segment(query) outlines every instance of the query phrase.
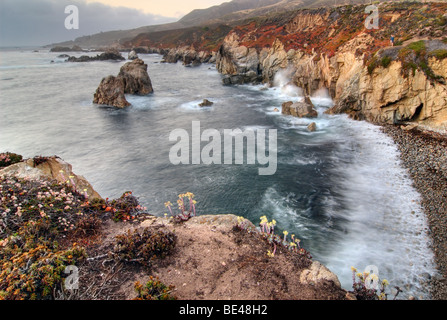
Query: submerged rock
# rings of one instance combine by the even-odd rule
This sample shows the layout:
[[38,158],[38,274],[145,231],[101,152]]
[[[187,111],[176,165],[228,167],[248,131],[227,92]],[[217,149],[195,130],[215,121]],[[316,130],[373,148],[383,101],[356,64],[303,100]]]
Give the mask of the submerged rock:
[[307,96],[303,102],[297,102],[293,103],[292,101],[286,102],[282,105],[282,114],[296,116],[294,117],[307,118],[314,118],[318,117],[318,112],[315,110],[313,105],[311,101]]
[[206,99],[204,99],[202,103],[199,104],[200,107],[209,107],[213,105],[214,103]]
[[312,122],[307,128],[309,132],[315,132],[317,129],[316,123],[314,122]]

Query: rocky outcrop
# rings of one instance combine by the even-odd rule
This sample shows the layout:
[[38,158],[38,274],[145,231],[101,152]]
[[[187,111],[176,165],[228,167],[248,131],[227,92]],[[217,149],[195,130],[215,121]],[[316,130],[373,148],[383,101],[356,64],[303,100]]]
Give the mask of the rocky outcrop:
[[233,84],[254,83],[262,81],[262,76],[260,72],[260,58],[258,52],[255,48],[247,48],[246,46],[240,45],[239,38],[236,33],[230,33],[225,39],[223,44],[219,50],[216,57],[216,64],[217,70],[225,76],[223,80],[224,84]]
[[182,47],[171,49],[164,53],[163,61],[161,62],[168,63],[176,63],[180,60],[184,66],[197,66],[203,63],[215,63],[215,52],[203,51],[197,51],[191,46],[186,46]]
[[82,62],[101,61],[105,61],[110,60],[117,61],[121,61],[125,60],[125,59],[118,50],[114,49],[111,49],[107,51],[96,56],[92,57],[84,55],[80,57],[76,57],[72,56],[68,58],[67,62]]
[[124,87],[124,83],[122,78],[110,75],[102,79],[102,80],[94,95],[93,103],[103,105],[107,105],[119,108],[124,108],[130,106],[130,103],[126,100],[125,96]]
[[126,63],[121,69],[118,76],[108,76],[103,78],[94,96],[93,103],[113,106],[119,108],[124,108],[131,105],[125,98],[125,94],[147,95],[154,92],[150,78],[147,72],[147,66],[142,59],[136,59],[131,62]]
[[82,52],[83,50],[82,48],[76,45],[72,47],[58,46],[54,47],[50,49],[50,52]]
[[118,77],[122,79],[124,86],[124,93],[128,94],[145,95],[153,93],[152,83],[147,71],[148,66],[144,62],[143,60],[137,58],[131,62],[127,63],[121,67]]
[[89,199],[102,199],[100,195],[96,192],[90,183],[82,176],[76,175],[72,170],[72,166],[58,157],[54,156],[45,158],[39,157],[23,161],[0,170],[0,177],[15,177],[23,179],[38,180],[46,180],[50,181],[55,180],[60,183],[66,183],[71,185],[77,189],[82,194],[87,194]]

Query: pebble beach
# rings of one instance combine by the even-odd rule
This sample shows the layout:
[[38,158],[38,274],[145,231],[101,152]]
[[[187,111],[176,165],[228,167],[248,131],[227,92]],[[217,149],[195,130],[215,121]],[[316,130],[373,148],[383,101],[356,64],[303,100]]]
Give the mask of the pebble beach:
[[424,131],[417,129],[407,131],[397,126],[384,126],[382,130],[392,138],[400,150],[400,155],[403,165],[409,171],[415,187],[421,195],[421,204],[426,216],[429,226],[429,231],[432,241],[432,248],[435,255],[437,266],[439,271],[439,275],[434,275],[431,279],[431,292],[433,300],[447,300],[447,135],[429,131]]

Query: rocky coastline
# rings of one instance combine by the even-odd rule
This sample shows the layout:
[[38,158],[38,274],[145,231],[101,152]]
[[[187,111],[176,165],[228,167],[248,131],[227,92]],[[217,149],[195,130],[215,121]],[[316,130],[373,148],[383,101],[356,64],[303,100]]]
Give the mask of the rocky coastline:
[[440,275],[436,276],[431,279],[432,299],[439,300],[447,300],[447,135],[426,130],[419,128],[415,128],[411,130],[404,130],[398,126],[385,126],[381,129],[392,138],[396,144],[400,152],[401,160],[405,168],[409,171],[415,187],[421,195],[422,200],[421,204],[424,210],[429,226],[429,231],[432,241],[432,246]]

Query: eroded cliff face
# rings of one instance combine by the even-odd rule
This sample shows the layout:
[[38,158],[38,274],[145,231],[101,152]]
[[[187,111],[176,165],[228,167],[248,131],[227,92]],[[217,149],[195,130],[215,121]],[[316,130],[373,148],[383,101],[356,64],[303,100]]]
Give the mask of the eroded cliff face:
[[[339,93],[335,96],[336,106],[329,112],[336,113],[346,112],[356,118],[365,119],[372,122],[391,124],[412,121],[435,128],[445,128],[447,124],[447,86],[441,82],[430,80],[424,72],[416,69],[413,74],[411,71],[407,77],[404,72],[402,62],[393,60],[388,67],[379,67],[369,74],[366,66],[353,66],[351,76],[346,77],[345,81],[338,81]],[[446,74],[447,66],[447,59],[439,60],[431,59],[428,66],[438,75]]]
[[[311,95],[320,88],[327,88],[336,105],[327,113],[347,113],[354,118],[381,124],[389,123],[414,122],[436,128],[447,128],[447,88],[445,80],[447,72],[447,42],[442,40],[422,41],[422,45],[427,59],[423,60],[419,51],[411,51],[405,46],[387,48],[391,45],[385,36],[392,31],[379,30],[375,33],[363,27],[344,33],[339,28],[349,24],[337,11],[319,10],[317,11],[299,11],[296,16],[280,27],[270,26],[235,28],[225,39],[216,56],[218,72],[224,74],[224,84],[259,83],[273,84],[275,75],[278,71],[287,69],[292,82],[303,89],[307,95]],[[383,19],[399,27],[399,21],[407,30],[410,37],[408,44],[419,39],[413,37],[421,33],[411,33],[412,27],[408,20],[403,20],[401,11],[388,10]],[[445,24],[433,30],[425,28],[426,32],[432,32],[438,35],[447,35]],[[402,52],[411,53],[414,60],[409,63],[402,58]],[[437,56],[430,56],[429,51],[430,47],[436,47]],[[374,68],[370,66],[373,59],[380,60]],[[303,33],[309,37],[303,41]],[[311,35],[317,38],[312,40]],[[321,37],[326,37],[326,42]]]

